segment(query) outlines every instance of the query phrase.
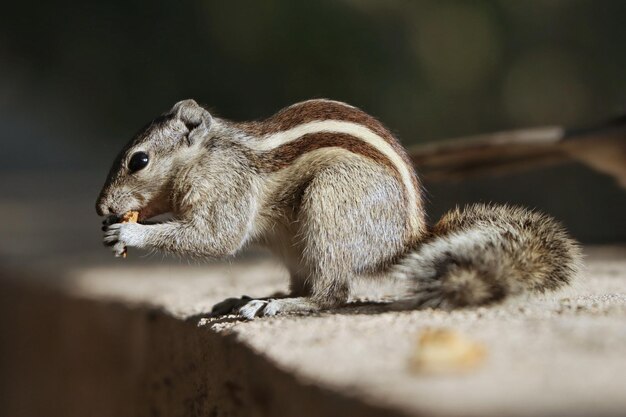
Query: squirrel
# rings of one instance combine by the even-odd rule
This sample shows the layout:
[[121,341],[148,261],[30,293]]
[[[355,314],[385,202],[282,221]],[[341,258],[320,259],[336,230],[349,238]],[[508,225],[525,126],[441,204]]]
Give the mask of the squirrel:
[[[427,225],[423,200],[423,190],[411,160],[398,140],[376,118],[346,103],[320,98],[297,103],[262,121],[234,122],[215,116],[191,99],[177,102],[172,109],[147,125],[124,147],[115,160],[96,203],[97,214],[105,216],[103,241],[120,257],[127,246],[208,258],[229,257],[251,243],[265,245],[282,260],[290,275],[289,297],[256,299],[248,298],[217,304],[217,312],[235,312],[247,318],[294,312],[311,312],[341,306],[348,301],[352,284],[362,278],[383,276],[405,282],[407,292],[399,295],[396,305],[403,309],[432,308],[452,309],[492,304],[521,293],[542,293],[569,285],[579,270],[581,255],[579,246],[558,222],[545,214],[507,205],[477,204],[447,212],[432,228]],[[139,211],[139,223],[120,223],[120,216],[129,211]],[[162,213],[172,213],[172,220],[151,224],[143,221]]]

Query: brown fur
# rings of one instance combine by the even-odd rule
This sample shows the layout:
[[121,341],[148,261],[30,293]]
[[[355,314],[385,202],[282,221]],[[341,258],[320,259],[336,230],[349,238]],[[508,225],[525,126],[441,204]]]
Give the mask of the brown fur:
[[[274,133],[284,131],[305,123],[321,120],[339,120],[356,123],[365,126],[388,142],[401,157],[407,165],[412,166],[411,160],[403,147],[389,130],[379,121],[374,117],[357,108],[341,103],[329,100],[309,100],[283,109],[274,115],[262,121],[236,123],[236,127],[253,136],[260,137]],[[413,174],[412,178],[413,186],[420,192],[421,185],[417,176]]]
[[262,172],[273,172],[291,165],[297,158],[308,153],[322,148],[335,147],[341,148],[353,153],[364,156],[376,163],[387,167],[394,175],[399,176],[398,172],[394,165],[381,153],[373,147],[347,134],[342,134],[330,132],[320,132],[322,133],[307,134],[303,136],[295,142],[283,145],[269,152],[258,156],[254,161],[254,166]]

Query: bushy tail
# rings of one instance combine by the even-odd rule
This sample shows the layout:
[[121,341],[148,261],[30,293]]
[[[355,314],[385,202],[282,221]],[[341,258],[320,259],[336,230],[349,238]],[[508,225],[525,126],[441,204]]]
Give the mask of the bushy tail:
[[524,293],[539,293],[560,288],[568,284],[578,272],[581,262],[581,253],[578,245],[558,222],[548,216],[517,207],[476,204],[462,209],[458,208],[447,213],[434,227],[432,237],[404,257],[396,267],[396,275],[409,281],[409,293],[407,299],[398,304],[405,308],[417,308],[434,307],[451,309],[461,307],[483,305],[498,302],[509,296]]

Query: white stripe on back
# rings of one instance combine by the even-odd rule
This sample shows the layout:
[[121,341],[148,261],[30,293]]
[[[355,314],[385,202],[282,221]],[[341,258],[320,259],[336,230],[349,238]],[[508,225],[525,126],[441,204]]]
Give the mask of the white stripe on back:
[[316,102],[322,102],[334,104],[353,109],[357,109],[355,107],[347,103],[330,99],[323,98],[320,98],[316,99],[312,99],[296,103],[288,107],[288,109]]
[[409,206],[414,212],[408,211],[410,224],[414,231],[420,230],[421,224],[419,217],[411,214],[418,212],[418,199],[417,192],[413,185],[410,168],[389,143],[365,126],[355,123],[337,120],[322,120],[302,124],[289,130],[275,133],[266,136],[260,140],[256,139],[248,141],[247,145],[256,150],[263,152],[267,152],[281,146],[297,140],[304,135],[323,132],[330,132],[348,134],[372,146],[386,157],[394,165],[401,177],[406,193]]

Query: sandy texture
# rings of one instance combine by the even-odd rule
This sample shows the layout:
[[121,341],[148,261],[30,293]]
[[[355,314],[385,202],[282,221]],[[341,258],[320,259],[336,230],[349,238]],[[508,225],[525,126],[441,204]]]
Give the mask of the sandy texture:
[[[214,332],[232,337],[299,380],[327,388],[346,396],[413,415],[522,415],[534,414],[601,415],[624,415],[626,407],[626,248],[622,247],[589,248],[585,274],[573,289],[555,296],[529,300],[516,300],[500,306],[452,312],[437,311],[389,312],[377,305],[350,307],[305,317],[300,316],[264,318],[245,323],[232,317],[199,320],[199,332]],[[209,310],[214,303],[230,296],[263,296],[286,288],[286,277],[280,267],[268,261],[258,261],[190,267],[173,266],[151,267],[86,268],[73,271],[63,285],[64,290],[80,298],[121,301],[128,304],[156,307],[175,317],[183,319]],[[411,372],[409,362],[420,332],[427,327],[448,328],[485,345],[488,354],[482,365],[468,372],[436,375]],[[360,291],[374,298],[393,293],[393,286],[364,287]]]

